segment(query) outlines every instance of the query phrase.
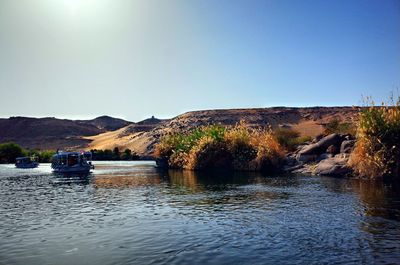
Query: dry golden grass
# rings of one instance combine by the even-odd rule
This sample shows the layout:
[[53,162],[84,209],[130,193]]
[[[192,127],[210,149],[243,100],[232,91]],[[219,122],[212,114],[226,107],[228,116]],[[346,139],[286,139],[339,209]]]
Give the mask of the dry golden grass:
[[156,147],[155,155],[159,158],[168,160],[168,165],[172,168],[182,168],[194,170],[211,169],[259,170],[269,170],[277,168],[284,155],[284,151],[276,139],[274,133],[270,128],[266,129],[253,129],[248,127],[243,121],[235,126],[227,128],[213,125],[200,128],[185,134],[181,134],[177,133],[164,137]]
[[251,144],[256,147],[257,153],[255,160],[254,159],[253,164],[257,170],[268,170],[269,168],[273,169],[277,169],[283,159],[285,154],[284,150],[277,140],[271,128],[267,128],[269,129],[265,129],[257,131],[252,139]]
[[377,178],[385,176],[392,176],[399,177],[400,153],[399,149],[400,135],[400,96],[396,102],[392,99],[390,103],[379,106],[375,106],[371,99],[366,99],[370,107],[361,110],[357,130],[357,140],[355,148],[350,157],[349,164],[359,176],[371,178]]

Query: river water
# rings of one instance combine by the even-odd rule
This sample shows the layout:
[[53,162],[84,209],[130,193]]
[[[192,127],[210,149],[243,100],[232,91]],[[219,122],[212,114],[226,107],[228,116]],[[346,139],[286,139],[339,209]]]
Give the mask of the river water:
[[304,176],[269,176],[253,173],[201,173],[157,170],[152,162],[95,162],[96,169],[90,176],[58,176],[51,174],[50,164],[42,164],[39,168],[24,170],[15,168],[11,165],[0,165],[0,264],[186,264],[400,264],[400,185],[372,181]]

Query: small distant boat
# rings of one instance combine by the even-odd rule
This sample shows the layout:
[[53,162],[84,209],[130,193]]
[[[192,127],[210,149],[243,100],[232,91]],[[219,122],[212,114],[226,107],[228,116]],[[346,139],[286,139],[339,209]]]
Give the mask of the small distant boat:
[[37,160],[37,157],[33,156],[31,157],[20,157],[16,158],[16,161],[15,166],[18,168],[22,168],[26,169],[30,168],[34,168],[38,167],[39,164]]
[[89,174],[90,170],[94,168],[91,161],[92,160],[92,156],[91,152],[64,152],[58,151],[52,158],[52,166],[53,172],[58,173],[68,173],[85,174]]

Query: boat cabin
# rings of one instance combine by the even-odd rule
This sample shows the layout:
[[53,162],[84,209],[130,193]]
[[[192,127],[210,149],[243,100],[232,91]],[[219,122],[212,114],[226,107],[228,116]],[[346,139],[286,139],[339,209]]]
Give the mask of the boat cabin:
[[37,161],[37,157],[33,156],[31,157],[20,157],[16,158],[16,162],[15,165],[17,168],[34,168],[38,167],[39,163]]
[[89,173],[90,169],[94,169],[94,167],[91,163],[92,156],[91,152],[59,152],[53,156],[52,161],[52,167],[54,172],[61,173]]

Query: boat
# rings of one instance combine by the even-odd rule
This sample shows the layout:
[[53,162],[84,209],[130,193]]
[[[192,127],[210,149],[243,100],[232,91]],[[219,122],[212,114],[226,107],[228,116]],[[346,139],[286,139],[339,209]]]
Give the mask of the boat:
[[92,168],[93,170],[95,166],[91,164],[92,156],[91,152],[66,152],[58,151],[52,158],[52,166],[53,172],[58,173],[67,173],[84,174],[88,174]]
[[18,168],[23,168],[25,169],[30,168],[34,168],[38,167],[39,164],[37,160],[37,157],[33,156],[31,157],[17,157],[16,160],[15,166]]

